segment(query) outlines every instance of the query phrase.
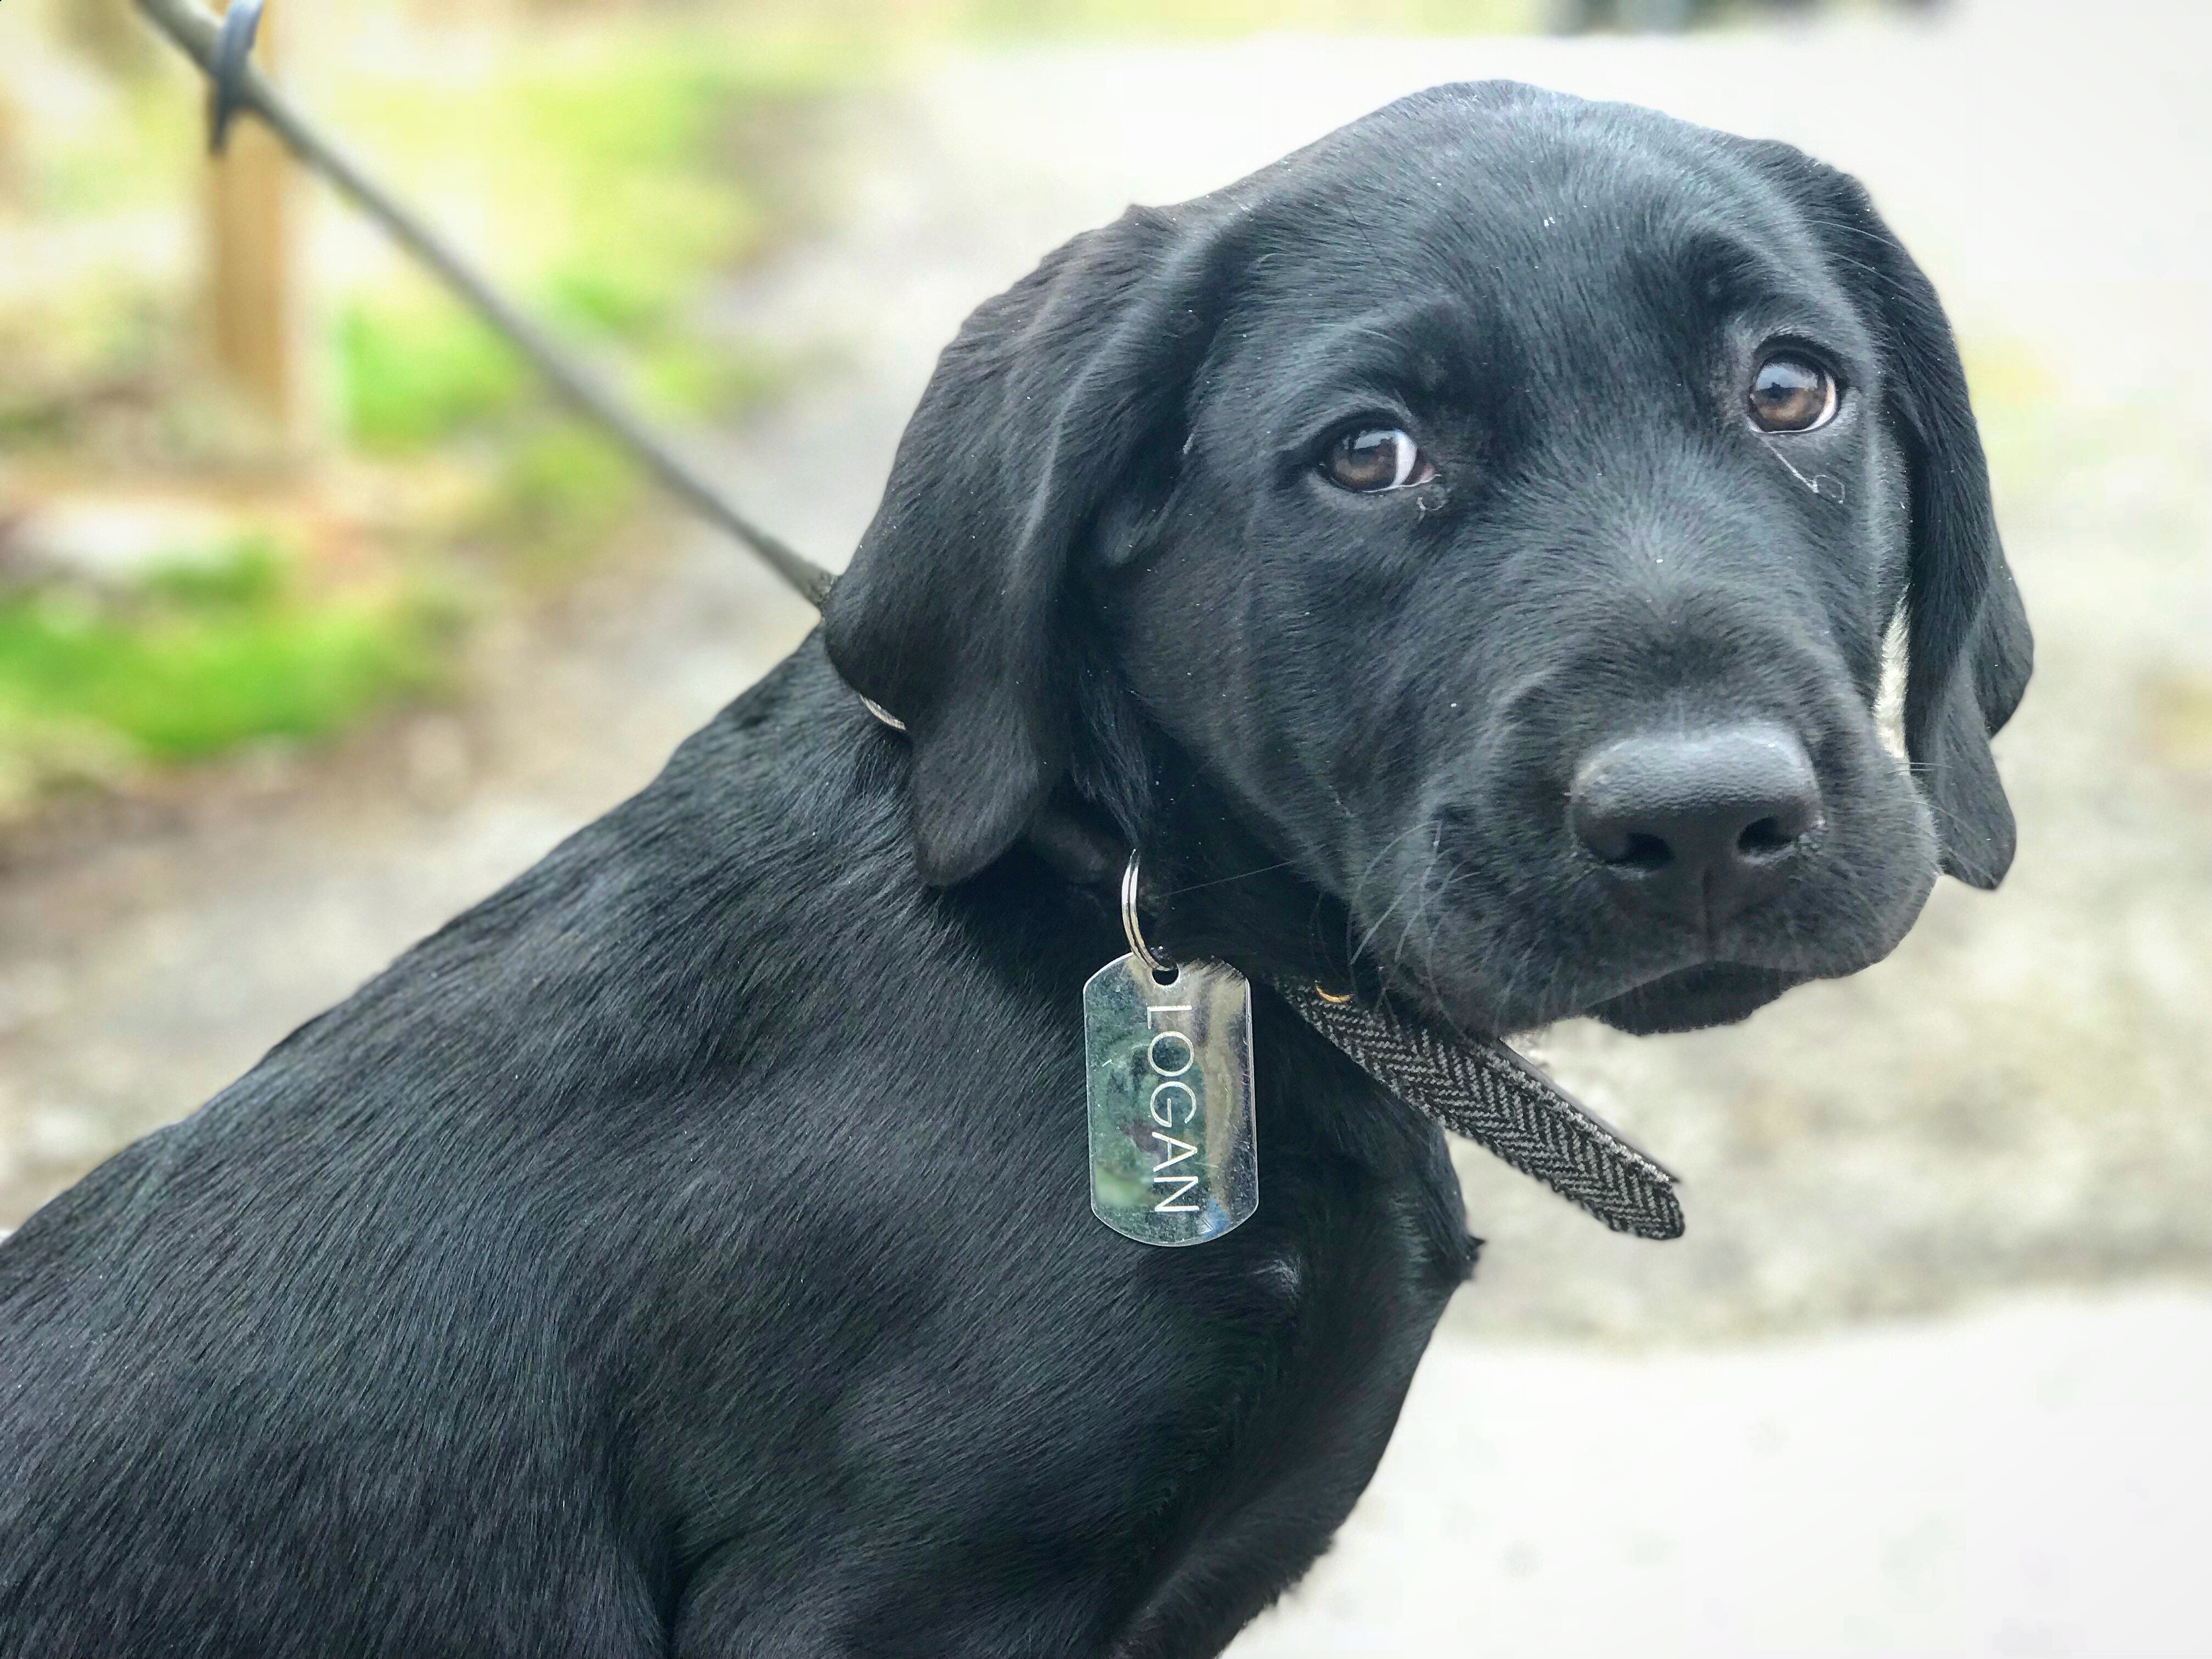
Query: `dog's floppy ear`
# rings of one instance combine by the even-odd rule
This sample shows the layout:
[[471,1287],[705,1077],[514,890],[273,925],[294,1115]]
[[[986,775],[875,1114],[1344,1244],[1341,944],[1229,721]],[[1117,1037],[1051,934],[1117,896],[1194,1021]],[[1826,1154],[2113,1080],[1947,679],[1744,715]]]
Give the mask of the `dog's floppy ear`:
[[928,882],[950,885],[976,872],[1006,850],[1042,804],[1069,763],[1072,652],[1061,629],[1070,562],[1103,506],[1150,455],[1175,455],[1188,383],[1227,286],[1225,240],[1189,209],[1132,209],[1115,222],[1073,239],[1009,291],[978,308],[945,352],[899,446],[882,504],[824,611],[827,649],[846,682],[903,721],[913,745],[912,815],[917,862]]
[[1976,888],[1996,887],[2013,860],[2016,830],[1988,741],[2010,718],[2030,678],[2033,643],[2024,609],[1998,536],[1985,460],[1953,331],[1931,283],[1879,216],[1857,182],[1783,145],[1759,146],[1763,160],[1784,172],[1848,289],[1866,299],[1885,358],[1887,418],[1909,469],[1911,566],[1905,601],[1909,657],[1905,716],[1907,752],[1935,816],[1944,871]]

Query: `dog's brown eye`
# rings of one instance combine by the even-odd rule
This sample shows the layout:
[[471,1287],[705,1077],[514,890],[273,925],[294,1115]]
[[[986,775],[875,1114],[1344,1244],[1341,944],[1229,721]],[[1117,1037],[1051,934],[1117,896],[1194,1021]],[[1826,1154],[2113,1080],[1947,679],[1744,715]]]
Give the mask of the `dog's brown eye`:
[[1800,357],[1779,355],[1767,358],[1756,372],[1747,396],[1748,412],[1756,426],[1769,432],[1801,433],[1822,426],[1834,416],[1838,401],[1836,384],[1827,371]]
[[1349,490],[1370,493],[1425,483],[1435,477],[1435,470],[1410,434],[1400,428],[1367,428],[1346,433],[1334,443],[1323,463],[1323,471],[1333,482]]

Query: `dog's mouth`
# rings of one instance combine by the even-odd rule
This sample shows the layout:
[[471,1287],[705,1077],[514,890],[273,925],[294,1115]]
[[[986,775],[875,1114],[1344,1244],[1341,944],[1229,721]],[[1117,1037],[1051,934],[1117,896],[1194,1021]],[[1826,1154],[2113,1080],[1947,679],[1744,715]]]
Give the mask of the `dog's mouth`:
[[1709,963],[1664,974],[1591,1006],[1586,1013],[1614,1028],[1638,1036],[1687,1030],[1739,1022],[1808,977],[1804,973],[1730,963]]
[[1709,927],[1668,916],[1635,915],[1619,905],[1527,900],[1510,890],[1471,889],[1462,906],[1397,908],[1419,919],[1419,927],[1368,927],[1369,958],[1397,994],[1449,1028],[1497,1033],[1587,1016],[1634,1036],[1681,1031],[1739,1022],[1799,984],[1854,974],[1886,957],[1908,931],[1935,881],[1934,867],[1897,858],[1874,868],[1826,872]]
[[1384,976],[1384,991],[1458,1039],[1535,1029],[1564,1018],[1590,1018],[1634,1036],[1666,1034],[1738,1023],[1800,984],[1829,975],[1808,969],[1760,966],[1741,962],[1706,960],[1631,980],[1623,989],[1619,978],[1601,994],[1577,994],[1565,983],[1508,1000],[1456,997],[1432,983],[1398,983]]
[[1858,942],[1800,939],[1768,952],[1763,937],[1740,937],[1710,942],[1684,937],[1656,940],[1584,936],[1560,945],[1537,929],[1542,948],[1534,948],[1524,935],[1482,936],[1471,928],[1462,938],[1444,938],[1432,952],[1414,951],[1405,971],[1383,968],[1379,975],[1388,989],[1449,1031],[1495,1034],[1531,1029],[1565,1018],[1590,1018],[1634,1036],[1658,1034],[1737,1023],[1802,983],[1853,973],[1887,952],[1854,947]]

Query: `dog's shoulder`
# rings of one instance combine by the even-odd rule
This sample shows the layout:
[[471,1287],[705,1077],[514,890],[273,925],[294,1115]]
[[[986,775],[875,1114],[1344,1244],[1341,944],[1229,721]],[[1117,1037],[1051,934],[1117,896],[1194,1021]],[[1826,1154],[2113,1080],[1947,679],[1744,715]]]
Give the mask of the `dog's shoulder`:
[[[134,1650],[132,1632],[198,1607],[232,1562],[258,1559],[289,1583],[288,1600],[337,1609],[353,1604],[341,1577],[360,1569],[411,1580],[409,1552],[436,1545],[410,1516],[505,1513],[516,1555],[548,1566],[539,1650],[624,1651],[611,1631],[659,1631],[649,1595],[605,1563],[623,1554],[601,1471],[620,1432],[630,1337],[658,1299],[629,1289],[685,1259],[685,1189],[745,1160],[717,1157],[732,1123],[793,1087],[794,1005],[821,963],[835,884],[899,840],[889,755],[854,726],[817,651],[805,647],[686,743],[656,781],[283,1042],[196,1114],[135,1144],[35,1214],[0,1250],[0,1463],[15,1474],[0,1492],[0,1627],[40,1631],[52,1643]],[[470,1613],[423,1603],[424,1629],[467,1630]],[[806,1115],[786,1111],[782,1139],[805,1138]],[[561,1589],[571,1575],[605,1595]]]

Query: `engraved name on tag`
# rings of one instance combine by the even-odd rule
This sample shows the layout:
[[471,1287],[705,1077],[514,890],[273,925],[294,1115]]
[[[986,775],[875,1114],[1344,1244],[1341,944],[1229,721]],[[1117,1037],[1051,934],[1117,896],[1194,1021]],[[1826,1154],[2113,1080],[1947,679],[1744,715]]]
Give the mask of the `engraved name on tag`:
[[1108,963],[1089,980],[1084,992],[1092,1210],[1101,1221],[1129,1238],[1152,1245],[1178,1246],[1206,1243],[1230,1231],[1255,1212],[1258,1198],[1249,982],[1239,972],[1218,962],[1185,962],[1166,984],[1133,954]]

